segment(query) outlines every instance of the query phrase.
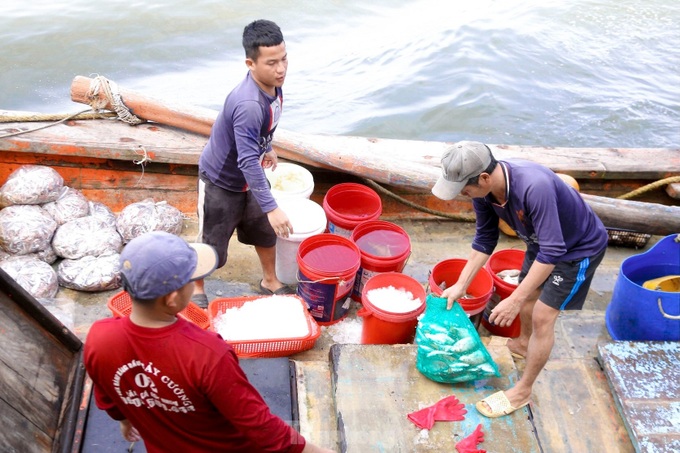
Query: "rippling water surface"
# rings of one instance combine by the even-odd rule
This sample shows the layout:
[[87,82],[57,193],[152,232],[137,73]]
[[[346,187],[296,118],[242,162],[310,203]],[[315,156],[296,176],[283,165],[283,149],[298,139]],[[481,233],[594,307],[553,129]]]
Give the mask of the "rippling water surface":
[[429,140],[475,139],[493,143],[586,147],[680,147],[680,3],[676,0],[550,0],[453,2],[428,0],[374,0],[370,6],[364,1],[153,0],[139,1],[32,0],[29,7],[19,0],[4,0],[0,5],[0,109],[46,112],[75,112],[85,107],[70,101],[69,88],[75,75],[103,75],[126,88],[171,101],[218,109],[231,88],[246,74],[240,38],[244,24],[258,18],[270,18],[282,26],[291,62],[284,90],[286,101],[281,127],[294,131]]

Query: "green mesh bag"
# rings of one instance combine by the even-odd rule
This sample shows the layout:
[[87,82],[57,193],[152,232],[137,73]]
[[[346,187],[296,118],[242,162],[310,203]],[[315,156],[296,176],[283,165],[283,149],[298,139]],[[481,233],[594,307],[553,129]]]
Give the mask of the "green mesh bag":
[[417,345],[416,366],[421,373],[431,380],[444,383],[464,382],[482,379],[500,375],[498,367],[482,342],[473,324],[458,303],[455,301],[451,310],[446,309],[447,300],[429,293],[426,302],[426,309],[417,326],[415,341]]

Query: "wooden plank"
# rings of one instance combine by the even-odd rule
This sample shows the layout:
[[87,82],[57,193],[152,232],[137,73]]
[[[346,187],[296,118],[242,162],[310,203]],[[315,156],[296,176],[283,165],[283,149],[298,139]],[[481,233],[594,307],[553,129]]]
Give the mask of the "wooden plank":
[[10,452],[33,453],[48,453],[52,452],[52,444],[53,438],[26,419],[25,414],[17,410],[0,397],[0,417],[2,420],[2,428],[0,431],[0,443],[3,447],[3,451]]
[[74,435],[71,423],[74,419],[83,376],[81,354],[82,342],[2,270],[0,270],[0,331],[6,339],[0,351],[0,397],[2,401],[0,419],[14,417],[13,422],[27,429],[21,430],[0,429],[0,444],[9,451],[24,451],[23,446],[41,442],[43,438],[49,438],[50,449],[45,451],[62,452],[70,450]]
[[[12,123],[0,124],[0,136],[7,136],[0,139],[0,151],[23,152],[50,155],[81,157],[90,157],[128,161],[137,161],[145,153],[155,162],[188,164],[196,165],[201,152],[207,141],[207,137],[181,130],[165,125],[150,123],[134,126],[111,120],[84,120],[67,122],[62,124],[46,123]],[[45,129],[34,130],[41,127]]]
[[307,441],[320,446],[336,449],[338,444],[337,433],[337,421],[335,412],[332,408],[334,404],[331,389],[331,375],[328,361],[304,360],[294,361],[296,369],[296,384],[297,388],[300,431]]
[[[540,448],[534,434],[528,408],[522,408],[509,416],[496,419],[488,419],[480,415],[473,406],[475,402],[499,389],[508,387],[512,378],[516,379],[516,371],[507,347],[488,349],[501,369],[502,377],[459,384],[441,384],[425,378],[415,367],[416,345],[363,345],[337,344],[330,347],[331,366],[341,451],[349,453],[362,453],[374,451],[397,452],[433,452],[454,451],[455,444],[474,431],[481,422],[485,438],[481,448],[492,452],[539,452]],[[431,405],[452,394],[456,395],[466,408],[465,420],[457,422],[438,422],[425,434],[406,418],[409,413]]]
[[637,452],[651,452],[680,451],[680,366],[680,342],[642,342],[618,341],[600,344],[598,349],[607,379],[615,396],[616,404]]
[[592,359],[551,359],[540,374],[534,387],[532,398],[535,424],[544,451],[557,451],[565,453],[599,452],[604,453],[621,453],[634,451],[614,404],[603,374],[596,362]]
[[69,376],[72,370],[73,353],[69,351],[44,332],[22,313],[17,311],[12,301],[8,301],[4,296],[0,294],[0,330],[13,341],[5,342],[0,350],[0,389],[4,400],[27,418],[31,423],[51,437],[55,436],[63,396],[69,383]]

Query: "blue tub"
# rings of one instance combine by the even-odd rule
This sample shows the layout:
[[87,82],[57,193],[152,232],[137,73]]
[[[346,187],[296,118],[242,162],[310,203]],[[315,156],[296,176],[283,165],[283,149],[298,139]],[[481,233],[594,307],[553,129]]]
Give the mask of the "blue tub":
[[606,324],[610,335],[614,340],[637,341],[680,341],[680,293],[649,290],[642,286],[645,281],[669,275],[680,275],[680,234],[673,234],[664,238],[647,251],[627,258],[622,263],[610,303],[606,311]]

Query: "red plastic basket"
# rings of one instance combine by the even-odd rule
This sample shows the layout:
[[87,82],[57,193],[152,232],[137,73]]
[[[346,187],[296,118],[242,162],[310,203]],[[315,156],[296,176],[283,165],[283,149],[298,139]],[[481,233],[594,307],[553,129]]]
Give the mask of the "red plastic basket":
[[[110,298],[107,304],[107,306],[114,316],[118,317],[129,316],[132,306],[131,298],[126,291],[121,291]],[[202,329],[207,330],[210,326],[210,322],[206,312],[193,302],[189,302],[188,306],[178,314],[178,316],[201,327]]]
[[[239,357],[250,358],[262,358],[283,357],[295,354],[312,348],[321,333],[320,329],[317,323],[309,313],[305,302],[298,296],[285,296],[296,298],[301,303],[309,329],[309,334],[303,337],[291,338],[233,341],[227,341],[234,349]],[[273,296],[247,296],[234,298],[218,298],[210,302],[208,308],[208,315],[210,322],[210,330],[215,331],[214,320],[217,316],[225,313],[227,309],[240,307],[247,302]]]

